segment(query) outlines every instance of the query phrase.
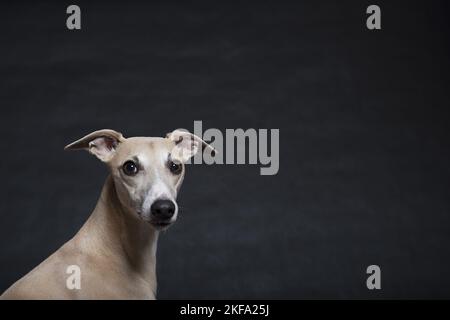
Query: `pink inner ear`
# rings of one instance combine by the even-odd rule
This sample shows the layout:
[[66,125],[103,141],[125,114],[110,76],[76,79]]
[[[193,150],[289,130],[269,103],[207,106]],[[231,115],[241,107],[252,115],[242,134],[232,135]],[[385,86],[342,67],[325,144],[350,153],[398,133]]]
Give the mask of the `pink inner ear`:
[[110,137],[104,136],[102,136],[95,139],[89,143],[89,149],[91,153],[95,155],[100,159],[103,161],[107,161],[113,153],[114,150],[117,146],[117,141],[114,139]]
[[117,142],[113,139],[109,137],[103,137],[104,143],[107,149],[110,150],[115,149],[117,145]]
[[108,151],[110,151],[114,148],[115,148],[116,143],[115,143],[114,139],[111,138],[106,136],[101,136],[91,141],[90,144],[91,145],[95,146],[98,149],[104,149]]
[[183,136],[179,136],[178,140],[174,142],[176,143],[174,144],[178,144],[183,141]]

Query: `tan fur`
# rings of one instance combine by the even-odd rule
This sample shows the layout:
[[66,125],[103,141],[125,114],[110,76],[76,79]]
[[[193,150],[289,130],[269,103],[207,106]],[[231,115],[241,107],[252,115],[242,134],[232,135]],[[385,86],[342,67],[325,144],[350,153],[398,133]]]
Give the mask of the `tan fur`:
[[[12,285],[0,298],[5,299],[155,299],[157,286],[156,275],[156,252],[158,236],[161,229],[152,224],[152,219],[145,210],[152,188],[157,183],[164,187],[164,196],[175,200],[184,176],[184,171],[179,175],[172,174],[167,168],[166,163],[167,155],[173,153],[178,146],[180,132],[176,130],[176,135],[167,134],[167,138],[156,138],[138,137],[125,139],[121,134],[112,130],[99,130],[67,146],[66,149],[86,149],[106,163],[110,171],[96,206],[88,220],[74,237],[29,273]],[[139,157],[143,164],[143,171],[135,177],[126,177],[121,170],[123,163],[133,157]],[[78,265],[81,270],[81,289],[68,289],[65,282],[69,276],[66,272],[69,265]],[[198,150],[199,137],[189,140],[194,143],[187,152]],[[193,135],[186,132],[185,142]],[[171,222],[177,220],[175,214]]]

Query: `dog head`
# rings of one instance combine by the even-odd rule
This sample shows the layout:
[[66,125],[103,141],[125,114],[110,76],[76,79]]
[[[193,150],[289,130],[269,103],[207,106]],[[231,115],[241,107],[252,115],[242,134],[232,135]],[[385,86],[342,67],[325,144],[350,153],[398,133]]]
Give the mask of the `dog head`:
[[138,137],[124,138],[122,134],[113,130],[105,129],[93,132],[65,147],[66,150],[76,150],[83,149],[88,151],[106,164],[109,168],[120,203],[127,213],[136,215],[143,220],[149,223],[157,230],[165,229],[177,220],[178,212],[178,206],[176,200],[177,194],[183,181],[185,170],[185,163],[203,147],[211,152],[215,152],[213,148],[200,138],[180,128],[168,134],[165,138],[157,137]]

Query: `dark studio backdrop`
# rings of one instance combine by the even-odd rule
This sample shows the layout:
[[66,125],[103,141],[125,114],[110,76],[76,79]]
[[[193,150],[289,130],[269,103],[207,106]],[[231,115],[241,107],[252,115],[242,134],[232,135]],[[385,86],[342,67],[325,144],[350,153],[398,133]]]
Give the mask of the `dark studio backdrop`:
[[[82,30],[66,30],[67,2],[2,2],[0,6],[0,130],[1,134],[0,235],[0,291],[4,290],[76,234],[93,209],[108,172],[101,162],[84,152],[64,152],[62,147],[92,131],[108,127],[127,135],[161,136],[178,127],[193,130],[193,120],[202,120],[204,128],[280,129],[280,170],[276,176],[260,176],[258,165],[189,165],[178,201],[182,209],[178,222],[160,237],[157,262],[158,298],[450,298],[450,247],[449,56],[449,6],[447,1],[312,1],[178,4],[174,3],[76,1],[82,12]],[[366,28],[366,7],[372,3],[381,7],[382,30],[371,31]],[[366,288],[367,265],[380,265],[382,290],[371,291]]]

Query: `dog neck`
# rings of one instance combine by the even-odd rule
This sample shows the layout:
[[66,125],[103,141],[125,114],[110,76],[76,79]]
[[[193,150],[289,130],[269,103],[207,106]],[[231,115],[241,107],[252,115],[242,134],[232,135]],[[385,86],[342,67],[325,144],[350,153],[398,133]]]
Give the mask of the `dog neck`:
[[155,294],[156,288],[156,252],[158,236],[159,232],[154,229],[145,222],[139,219],[134,213],[126,212],[119,200],[117,194],[113,179],[110,175],[106,181],[102,190],[101,195],[93,212],[88,220],[80,231],[79,238],[83,247],[97,256],[104,256],[109,262],[118,264],[120,268],[124,268],[125,274],[132,276],[137,276],[150,284],[151,289]]

